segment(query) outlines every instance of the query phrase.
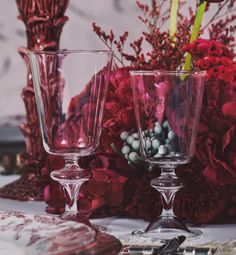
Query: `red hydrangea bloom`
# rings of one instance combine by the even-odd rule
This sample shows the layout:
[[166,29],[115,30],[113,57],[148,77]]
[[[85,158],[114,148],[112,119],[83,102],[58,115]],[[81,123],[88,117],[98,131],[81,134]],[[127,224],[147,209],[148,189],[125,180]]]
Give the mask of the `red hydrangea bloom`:
[[158,215],[160,215],[162,208],[162,203],[160,194],[154,189],[150,186],[150,181],[158,175],[159,171],[155,173],[148,173],[139,178],[135,177],[129,179],[126,186],[127,192],[131,193],[130,199],[127,201],[123,208],[123,212],[127,217],[136,218],[142,218],[148,221],[155,220]]
[[88,211],[91,213],[97,209],[103,207],[101,206],[115,207],[119,206],[123,201],[124,191],[124,183],[126,182],[126,178],[107,168],[94,168],[92,172],[92,177],[89,182],[84,183],[81,189],[79,209],[84,211]]
[[208,181],[201,175],[202,163],[195,160],[189,164],[185,166],[180,167],[176,170],[177,174],[181,179],[183,181],[184,187],[177,192],[175,201],[174,202],[174,208],[176,215],[189,222],[197,224],[207,223],[211,222],[219,216],[222,211],[225,207],[226,203],[225,199],[226,193],[226,188],[212,183]]
[[113,153],[111,146],[112,142],[117,145],[121,144],[120,133],[124,130],[130,130],[136,128],[135,122],[133,100],[132,89],[131,89],[129,72],[130,68],[121,68],[111,73],[107,99],[105,104],[105,108],[103,122],[103,130],[101,140],[101,144],[100,148],[103,153]]
[[236,92],[233,86],[220,82],[213,83],[208,83],[205,89],[205,100],[202,109],[199,133],[197,139],[196,154],[198,159],[203,163],[203,174],[209,179],[221,185],[230,184],[236,184],[236,144],[235,140],[236,116],[235,117],[236,107],[235,100],[236,96]]

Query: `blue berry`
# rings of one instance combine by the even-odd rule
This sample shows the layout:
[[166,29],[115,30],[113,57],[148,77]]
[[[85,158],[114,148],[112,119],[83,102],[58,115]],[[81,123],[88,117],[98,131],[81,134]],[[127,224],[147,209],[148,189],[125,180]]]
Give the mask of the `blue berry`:
[[152,146],[154,150],[155,148],[155,150],[159,148],[160,144],[160,141],[158,139],[154,139],[152,142]]
[[132,148],[135,150],[139,150],[140,146],[140,142],[138,140],[134,140],[132,143]]
[[158,135],[162,133],[162,127],[160,125],[156,125],[154,128],[154,133]]
[[156,126],[161,126],[159,122],[158,121],[153,124]]
[[126,142],[127,140],[127,142],[130,146],[135,139],[133,136],[128,136]]
[[147,152],[151,147],[152,146],[151,139],[149,138],[147,138],[145,142],[145,148]]
[[164,155],[168,153],[168,149],[165,145],[161,145],[158,149],[158,153],[162,155]]
[[170,144],[170,140],[168,138],[165,140],[165,144]]
[[167,147],[169,152],[172,150],[172,146],[169,144],[164,145]]
[[132,136],[133,137],[136,139],[139,139],[139,137],[138,133],[133,133]]
[[126,131],[123,131],[120,135],[121,140],[125,141],[128,137],[129,135],[130,134]]
[[135,162],[135,161],[139,160],[140,157],[139,156],[136,152],[131,152],[129,155],[129,157],[130,161]]
[[167,136],[170,141],[174,140],[175,136],[175,133],[171,130],[169,131]]
[[121,150],[122,154],[126,154],[130,153],[130,147],[126,145],[127,146],[123,146]]
[[169,128],[169,124],[167,120],[162,124],[163,128]]
[[175,152],[174,151],[170,151],[169,154],[171,156],[175,156]]

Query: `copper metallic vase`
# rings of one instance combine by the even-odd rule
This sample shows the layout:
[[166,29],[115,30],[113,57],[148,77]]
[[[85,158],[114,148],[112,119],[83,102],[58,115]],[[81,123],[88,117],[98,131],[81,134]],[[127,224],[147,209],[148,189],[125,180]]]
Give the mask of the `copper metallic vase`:
[[21,156],[24,167],[24,173],[20,179],[0,189],[0,197],[22,200],[43,200],[43,189],[48,180],[43,177],[43,173],[48,173],[47,164],[48,157],[43,147],[36,107],[34,92],[28,54],[30,50],[46,50],[59,49],[59,42],[63,26],[68,19],[64,14],[68,6],[69,0],[16,0],[16,2],[19,12],[18,18],[24,22],[26,28],[27,44],[27,48],[23,47],[19,48],[19,52],[25,62],[27,69],[27,82],[22,92],[22,97],[25,103],[27,122],[20,125],[20,128],[25,138],[26,150]]

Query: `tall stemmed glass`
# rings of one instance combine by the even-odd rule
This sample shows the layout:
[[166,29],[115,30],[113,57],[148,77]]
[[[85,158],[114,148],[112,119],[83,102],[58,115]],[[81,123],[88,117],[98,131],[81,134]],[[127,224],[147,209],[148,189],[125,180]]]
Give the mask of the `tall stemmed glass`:
[[51,178],[61,184],[65,193],[66,201],[66,206],[65,211],[60,218],[71,220],[77,220],[78,213],[77,206],[78,195],[81,184],[90,178],[90,173],[78,165],[79,158],[85,156],[93,154],[98,145],[102,127],[102,118],[107,88],[112,59],[112,51],[89,51],[75,50],[76,51],[63,50],[55,51],[31,52],[30,57],[37,107],[41,130],[44,148],[49,154],[63,156],[65,160],[65,165],[62,169],[56,170],[51,172]]
[[179,165],[188,163],[194,155],[195,143],[197,132],[197,127],[199,120],[205,80],[205,73],[201,71],[157,71],[130,71],[132,83],[136,119],[140,142],[140,151],[143,158],[149,165],[158,165],[161,169],[161,175],[157,178],[151,181],[151,186],[161,193],[163,204],[163,211],[159,218],[154,222],[149,224],[145,230],[138,230],[133,233],[145,238],[167,240],[182,234],[190,238],[195,237],[201,234],[200,230],[189,229],[181,220],[177,219],[173,211],[173,203],[176,192],[182,187],[182,183],[175,174],[175,168]]

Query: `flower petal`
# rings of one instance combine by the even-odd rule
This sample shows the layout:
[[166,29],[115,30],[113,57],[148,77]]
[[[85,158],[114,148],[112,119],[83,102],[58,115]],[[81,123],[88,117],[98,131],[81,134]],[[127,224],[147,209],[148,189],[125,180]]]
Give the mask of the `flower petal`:
[[236,102],[229,102],[225,103],[222,107],[222,112],[224,116],[232,117],[235,121],[236,119]]

